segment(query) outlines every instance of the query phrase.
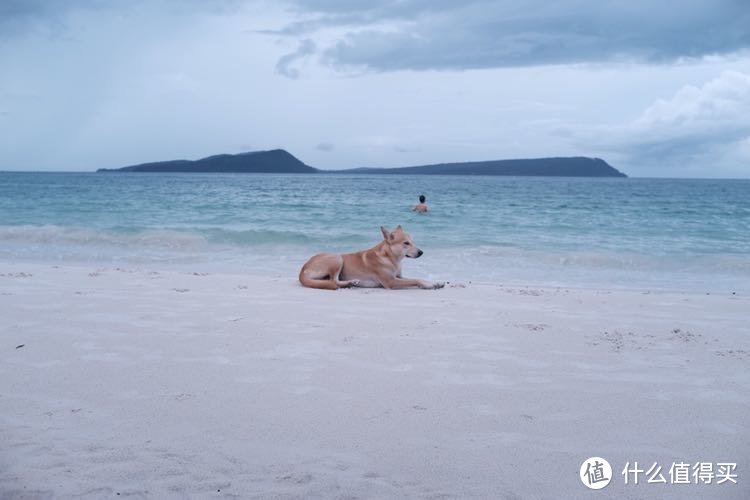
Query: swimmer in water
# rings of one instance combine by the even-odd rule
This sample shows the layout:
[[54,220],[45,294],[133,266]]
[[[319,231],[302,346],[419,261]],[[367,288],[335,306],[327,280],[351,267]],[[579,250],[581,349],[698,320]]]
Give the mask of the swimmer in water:
[[418,204],[414,206],[413,211],[421,213],[425,213],[428,212],[428,208],[425,202],[427,198],[423,195],[419,195],[419,202]]

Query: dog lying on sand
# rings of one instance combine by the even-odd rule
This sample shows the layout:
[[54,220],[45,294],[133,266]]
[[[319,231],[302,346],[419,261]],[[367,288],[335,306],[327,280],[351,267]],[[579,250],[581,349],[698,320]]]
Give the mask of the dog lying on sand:
[[419,258],[423,253],[414,243],[409,235],[399,226],[392,232],[381,226],[384,240],[370,249],[348,254],[318,254],[310,258],[303,266],[299,275],[299,280],[305,287],[334,290],[345,287],[383,287],[389,289],[401,289],[411,287],[418,287],[424,289],[436,289],[444,287],[444,283],[431,283],[423,280],[403,278],[401,274],[401,262],[404,257]]

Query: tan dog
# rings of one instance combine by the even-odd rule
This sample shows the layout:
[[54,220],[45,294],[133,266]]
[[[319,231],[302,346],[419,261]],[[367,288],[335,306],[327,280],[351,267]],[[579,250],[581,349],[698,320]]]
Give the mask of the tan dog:
[[299,280],[305,287],[334,290],[343,287],[382,287],[390,289],[400,289],[410,287],[417,287],[425,289],[435,289],[444,287],[444,283],[432,283],[416,279],[406,279],[401,276],[401,262],[404,257],[417,258],[423,254],[400,225],[392,233],[381,226],[384,240],[370,249],[348,254],[318,254],[310,258],[303,266],[299,275]]

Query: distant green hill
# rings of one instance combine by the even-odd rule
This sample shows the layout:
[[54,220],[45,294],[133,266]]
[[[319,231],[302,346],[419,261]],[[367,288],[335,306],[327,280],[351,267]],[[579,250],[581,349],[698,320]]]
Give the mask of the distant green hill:
[[628,177],[601,159],[582,157],[563,157],[557,158],[523,159],[434,164],[420,166],[393,168],[363,168],[339,171],[343,173],[360,174],[393,174],[448,175],[490,175],[513,176],[563,176],[586,177]]
[[320,170],[305,164],[285,150],[277,150],[249,152],[234,155],[222,154],[196,160],[178,160],[147,163],[115,169],[100,169],[99,172],[191,172],[214,173],[316,173],[339,174],[391,174],[414,175],[479,175],[524,176],[609,177],[625,177],[627,176],[599,158],[575,157],[505,160],[437,164],[407,167],[387,168],[362,168],[342,170]]
[[205,173],[317,173],[318,170],[303,163],[285,150],[275,149],[277,150],[249,152],[232,155],[228,154],[220,154],[193,161],[189,160],[178,160],[147,163],[115,169],[99,169],[98,172],[182,172]]

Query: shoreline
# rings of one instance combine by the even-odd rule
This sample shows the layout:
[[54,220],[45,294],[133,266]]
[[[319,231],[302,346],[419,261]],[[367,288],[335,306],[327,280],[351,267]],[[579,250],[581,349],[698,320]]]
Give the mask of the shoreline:
[[[185,271],[13,263],[1,262],[0,299],[5,319],[0,329],[0,444],[0,493],[10,498],[26,495],[95,498],[118,494],[139,497],[229,496],[250,497],[437,497],[509,498],[578,497],[587,491],[575,473],[587,457],[604,456],[612,465],[614,477],[606,496],[684,498],[686,493],[707,498],[746,498],[746,472],[750,457],[750,328],[746,323],[750,299],[743,296],[463,284],[435,291],[358,289],[332,292],[306,289],[291,279]],[[625,485],[620,473],[625,462],[737,462],[739,485]]]
[[[466,286],[470,284],[493,287],[566,288],[580,290],[612,290],[636,292],[750,296],[750,286],[744,278],[745,268],[740,268],[733,274],[726,270],[720,276],[705,271],[701,274],[692,271],[698,264],[694,261],[690,270],[623,269],[578,263],[569,264],[561,263],[569,257],[563,253],[558,258],[551,254],[542,257],[538,254],[530,255],[522,261],[518,261],[521,251],[513,259],[502,255],[489,257],[479,254],[469,257],[462,253],[452,260],[450,251],[439,249],[420,259],[410,259],[404,262],[404,274],[411,277]],[[13,254],[0,255],[0,265],[28,267],[51,267],[107,269],[117,268],[139,271],[161,270],[177,273],[197,272],[222,275],[246,275],[258,278],[288,279],[297,284],[297,275],[302,265],[312,255],[323,251],[337,253],[340,248],[318,248],[260,247],[250,248],[244,253],[235,248],[205,248],[193,253],[189,252],[147,256],[140,260],[126,256],[115,256],[112,249],[88,250],[92,257],[71,257],[75,249],[68,249],[64,256],[52,259],[48,257],[25,257]],[[735,259],[731,265],[740,266],[737,256],[728,256]],[[484,274],[492,262],[495,268]],[[531,267],[535,261],[538,268]]]

